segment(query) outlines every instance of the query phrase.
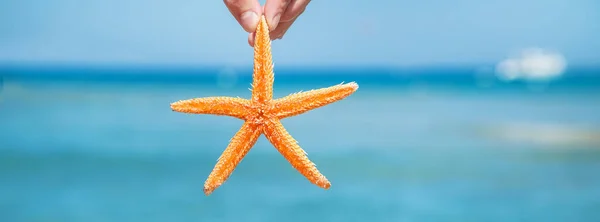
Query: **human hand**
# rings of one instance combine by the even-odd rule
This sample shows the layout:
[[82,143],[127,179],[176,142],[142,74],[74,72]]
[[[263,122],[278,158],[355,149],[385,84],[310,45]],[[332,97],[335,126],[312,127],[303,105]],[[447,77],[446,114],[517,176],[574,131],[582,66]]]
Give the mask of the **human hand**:
[[254,33],[259,22],[260,16],[264,14],[270,29],[270,36],[272,40],[281,39],[290,27],[295,21],[299,15],[303,13],[310,0],[266,0],[265,6],[261,7],[258,0],[224,0],[225,4],[231,13],[245,31],[250,33],[248,37],[248,42],[250,46],[254,46]]

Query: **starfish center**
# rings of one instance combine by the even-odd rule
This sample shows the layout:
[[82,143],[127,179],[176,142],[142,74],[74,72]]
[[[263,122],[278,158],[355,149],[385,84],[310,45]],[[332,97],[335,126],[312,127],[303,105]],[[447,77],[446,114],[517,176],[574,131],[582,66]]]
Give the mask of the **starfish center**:
[[269,110],[270,110],[268,105],[266,104],[255,104],[253,107],[255,111],[253,115],[250,116],[249,120],[254,123],[257,124],[264,124],[270,117],[271,116]]

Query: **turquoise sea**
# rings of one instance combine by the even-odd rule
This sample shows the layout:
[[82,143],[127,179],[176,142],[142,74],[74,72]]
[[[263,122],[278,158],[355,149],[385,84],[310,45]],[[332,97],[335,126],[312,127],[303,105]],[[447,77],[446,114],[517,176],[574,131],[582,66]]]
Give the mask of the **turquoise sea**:
[[229,117],[184,114],[171,111],[169,104],[177,100],[218,95],[250,97],[251,68],[206,68],[202,69],[73,67],[69,68],[23,67],[0,68],[0,222],[235,221],[450,221],[457,222],[556,221],[575,222],[600,221],[600,69],[571,69],[560,79],[547,83],[501,82],[490,72],[467,68],[392,69],[388,68],[276,68],[275,96],[353,81],[361,85],[357,92],[344,100],[302,115],[283,120],[283,124],[332,183],[331,190],[323,190],[311,184],[292,168],[263,136],[226,183],[208,197],[203,194],[203,184],[219,156],[243,122]]

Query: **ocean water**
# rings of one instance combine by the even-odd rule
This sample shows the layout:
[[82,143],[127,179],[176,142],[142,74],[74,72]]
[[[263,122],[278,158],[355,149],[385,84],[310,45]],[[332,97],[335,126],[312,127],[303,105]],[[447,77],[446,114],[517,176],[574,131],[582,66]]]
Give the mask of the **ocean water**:
[[492,74],[466,69],[397,70],[378,68],[346,69],[276,69],[275,98],[291,93],[355,80],[360,86],[359,90],[345,100],[281,121],[332,183],[331,189],[323,190],[311,184],[292,168],[265,138],[261,137],[227,182],[209,196],[202,194],[203,184],[219,156],[243,122],[230,117],[184,114],[170,111],[169,104],[177,100],[218,95],[250,97],[250,69],[233,68],[181,69],[102,69],[85,67],[66,69],[25,68],[0,68],[0,222],[67,221],[361,221],[582,221],[600,221],[600,72],[596,70],[578,70],[567,72],[563,78],[548,83],[500,82]]

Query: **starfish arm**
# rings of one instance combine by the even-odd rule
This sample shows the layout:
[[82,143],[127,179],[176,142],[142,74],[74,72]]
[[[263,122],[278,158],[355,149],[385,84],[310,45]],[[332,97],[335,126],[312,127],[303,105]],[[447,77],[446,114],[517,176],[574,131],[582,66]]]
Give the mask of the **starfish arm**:
[[280,119],[300,114],[316,108],[324,106],[343,99],[355,92],[358,88],[358,84],[351,82],[352,83],[343,84],[315,90],[292,94],[274,101],[272,112]]
[[261,16],[261,19],[256,29],[254,51],[254,68],[253,73],[252,96],[252,101],[263,102],[271,101],[273,94],[272,96],[274,78],[272,57],[271,48],[271,39],[270,41],[268,26],[264,16]]
[[249,109],[248,109],[250,102],[247,100],[239,98],[227,97],[208,97],[204,98],[200,98],[185,100],[178,101],[171,104],[171,110],[184,113],[204,114],[223,115],[230,116],[242,119],[249,113]]
[[237,132],[231,140],[228,146],[219,158],[214,168],[207,179],[204,185],[204,191],[206,195],[209,195],[218,187],[227,180],[236,167],[256,142],[260,134],[260,132],[255,125],[254,125],[247,122],[242,125],[241,129]]
[[267,138],[284,157],[286,159],[290,162],[293,167],[303,175],[312,183],[324,189],[329,189],[330,183],[324,175],[322,175],[316,167],[314,163],[309,160],[304,150],[299,146],[294,138],[288,133],[279,120],[274,119],[266,123],[264,130],[265,135]]

